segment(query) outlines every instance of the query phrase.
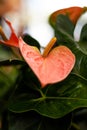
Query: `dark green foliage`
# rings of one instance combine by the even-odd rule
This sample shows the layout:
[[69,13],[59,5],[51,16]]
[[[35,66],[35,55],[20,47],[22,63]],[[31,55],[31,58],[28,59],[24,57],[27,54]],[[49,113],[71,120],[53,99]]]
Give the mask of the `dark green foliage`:
[[[57,40],[56,46],[61,45],[67,46],[74,53],[76,58],[76,62],[74,67],[72,71],[66,79],[60,82],[55,84],[51,84],[47,85],[44,89],[42,89],[39,81],[32,70],[30,68],[25,62],[22,58],[16,57],[15,56],[13,52],[13,51],[5,58],[2,57],[0,61],[0,95],[1,99],[0,101],[1,105],[0,108],[1,112],[6,109],[8,112],[9,130],[50,130],[66,130],[71,129],[69,130],[74,130],[75,124],[72,122],[77,123],[75,120],[76,115],[79,109],[87,108],[87,25],[84,26],[81,33],[80,40],[77,42],[75,41],[73,36],[74,28],[75,28],[71,21],[69,20],[67,16],[59,15],[57,18],[56,23],[54,29]],[[26,43],[30,45],[38,47],[40,50],[40,46],[38,42],[34,39],[28,35],[24,35],[23,38]],[[7,73],[7,71],[9,68],[12,70]],[[72,116],[72,112],[73,114],[73,119]],[[4,68],[7,67],[6,69]]]
[[36,40],[29,35],[28,34],[24,34],[23,36],[23,40],[28,44],[32,46],[36,46],[39,50],[40,49],[40,45],[37,40]]

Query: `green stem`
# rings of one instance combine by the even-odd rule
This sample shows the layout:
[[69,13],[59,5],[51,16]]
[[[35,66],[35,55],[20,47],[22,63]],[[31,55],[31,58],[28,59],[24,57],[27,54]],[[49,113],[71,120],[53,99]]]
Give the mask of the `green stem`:
[[81,130],[79,126],[77,124],[73,123],[70,125],[75,128],[77,130]]
[[44,97],[45,97],[45,96],[41,89],[36,88],[37,91],[40,92],[41,96]]

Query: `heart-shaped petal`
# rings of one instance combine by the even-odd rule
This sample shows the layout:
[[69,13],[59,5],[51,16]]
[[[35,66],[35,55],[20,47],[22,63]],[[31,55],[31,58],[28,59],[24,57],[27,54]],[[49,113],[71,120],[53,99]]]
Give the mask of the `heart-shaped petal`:
[[4,19],[4,20],[9,27],[10,27],[11,31],[11,35],[9,39],[7,39],[4,33],[2,28],[0,28],[0,34],[2,34],[2,37],[5,39],[3,40],[5,41],[1,40],[0,41],[1,44],[5,44],[9,46],[19,47],[18,42],[18,37],[17,37],[11,24],[8,20]]
[[20,37],[19,42],[19,47],[22,54],[24,58],[33,71],[36,75],[40,81],[42,86],[42,88],[46,86],[47,84],[59,82],[66,78],[69,74],[74,66],[75,62],[75,57],[73,53],[72,53],[70,49],[69,49],[65,46],[60,46],[56,47],[51,51],[49,53],[46,57],[43,57],[40,53],[40,51],[35,47],[31,47],[33,46],[27,45]]

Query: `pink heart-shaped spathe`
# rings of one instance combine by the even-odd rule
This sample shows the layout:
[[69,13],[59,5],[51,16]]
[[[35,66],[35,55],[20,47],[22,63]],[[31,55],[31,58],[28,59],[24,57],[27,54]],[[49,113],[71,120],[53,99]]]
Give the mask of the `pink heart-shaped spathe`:
[[40,50],[39,52],[38,48],[28,45],[20,38],[19,41],[19,47],[22,54],[22,55],[26,61],[27,63],[31,68],[40,81],[42,86],[42,88],[46,86],[48,84],[59,82],[65,79],[69,74],[74,66],[75,62],[75,55],[71,52],[70,48],[69,50],[66,46],[60,46],[56,47],[52,50],[51,51],[48,55],[47,57],[43,57],[40,53]]

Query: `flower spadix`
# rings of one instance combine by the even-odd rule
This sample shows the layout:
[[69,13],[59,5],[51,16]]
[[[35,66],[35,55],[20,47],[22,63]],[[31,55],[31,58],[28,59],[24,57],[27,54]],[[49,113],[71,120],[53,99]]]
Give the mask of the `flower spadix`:
[[48,84],[50,84],[62,81],[63,80],[67,77],[73,68],[75,63],[75,56],[71,51],[70,49],[65,46],[58,46],[53,49],[52,48],[55,42],[56,42],[56,38],[54,37],[49,43],[45,49],[43,53],[44,54],[41,54],[37,47],[34,47],[26,44],[22,39],[21,37],[19,40],[19,47],[22,55],[27,63],[33,71],[38,78],[41,83],[42,88],[46,86]]

